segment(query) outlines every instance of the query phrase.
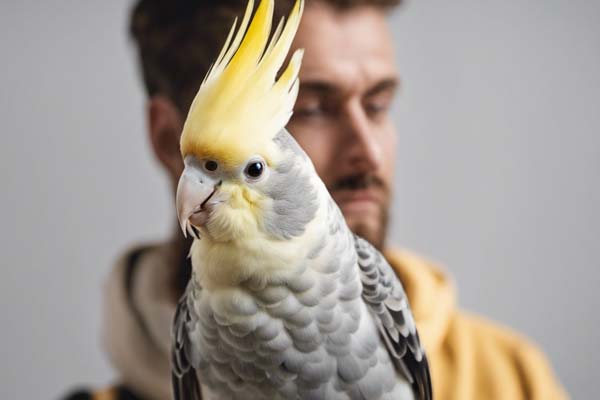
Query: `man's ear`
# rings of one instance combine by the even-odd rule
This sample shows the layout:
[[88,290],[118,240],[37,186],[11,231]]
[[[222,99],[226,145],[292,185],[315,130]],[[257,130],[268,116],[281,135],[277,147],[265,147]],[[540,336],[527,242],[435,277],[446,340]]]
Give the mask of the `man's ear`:
[[183,119],[182,115],[173,102],[165,96],[159,95],[155,95],[150,98],[147,105],[148,127],[149,138],[155,155],[162,165],[167,171],[175,187],[184,167],[180,151],[180,135],[183,128]]

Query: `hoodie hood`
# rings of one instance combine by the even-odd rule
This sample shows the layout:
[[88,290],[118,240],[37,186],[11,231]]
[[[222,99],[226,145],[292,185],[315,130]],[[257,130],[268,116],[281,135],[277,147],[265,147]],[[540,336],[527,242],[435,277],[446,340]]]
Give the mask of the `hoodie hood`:
[[110,273],[105,285],[102,333],[102,340],[112,365],[117,371],[122,383],[144,399],[155,400],[171,399],[170,350],[170,333],[176,306],[176,299],[172,287],[178,266],[172,264],[173,259],[170,244],[134,248],[120,258]]
[[[119,260],[111,272],[105,287],[103,322],[103,342],[112,364],[117,370],[122,383],[144,398],[153,400],[171,399],[170,352],[170,333],[177,300],[172,287],[178,266],[172,264],[171,246],[167,244],[134,248]],[[387,250],[385,256],[401,280],[409,299],[424,348],[430,355],[438,350],[445,337],[456,303],[454,285],[442,271],[429,262],[407,251]]]

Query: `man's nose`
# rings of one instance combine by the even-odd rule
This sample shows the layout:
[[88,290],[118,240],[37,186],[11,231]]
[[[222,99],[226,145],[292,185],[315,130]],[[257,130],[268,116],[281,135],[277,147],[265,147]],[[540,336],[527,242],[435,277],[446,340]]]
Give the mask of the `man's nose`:
[[346,119],[345,133],[342,143],[342,151],[347,153],[345,158],[352,167],[359,173],[372,172],[378,170],[382,163],[382,151],[379,137],[375,128],[371,123],[361,103],[357,100],[349,103],[345,109]]

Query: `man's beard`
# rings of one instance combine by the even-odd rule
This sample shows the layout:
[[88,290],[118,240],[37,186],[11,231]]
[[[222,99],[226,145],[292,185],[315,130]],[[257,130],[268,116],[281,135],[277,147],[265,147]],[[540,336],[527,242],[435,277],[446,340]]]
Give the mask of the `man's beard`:
[[383,179],[373,174],[359,174],[341,178],[333,184],[329,190],[336,201],[336,192],[343,191],[347,191],[370,190],[378,193],[377,209],[378,215],[369,219],[359,218],[349,215],[344,215],[349,228],[356,234],[367,240],[381,251],[385,242],[389,217],[390,189]]

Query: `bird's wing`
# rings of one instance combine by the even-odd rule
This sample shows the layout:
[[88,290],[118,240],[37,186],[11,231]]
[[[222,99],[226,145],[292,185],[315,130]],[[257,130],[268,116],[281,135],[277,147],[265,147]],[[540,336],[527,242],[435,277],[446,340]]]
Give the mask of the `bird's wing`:
[[387,348],[399,370],[411,383],[415,392],[420,400],[432,400],[432,394],[430,374],[427,358],[420,342],[413,316],[409,307],[408,300],[401,283],[388,263],[379,251],[362,238],[355,236],[355,247],[357,252],[363,290],[362,297],[373,313],[375,321],[383,338]]
[[171,371],[173,395],[175,400],[200,400],[201,396],[199,383],[197,378],[196,371],[190,361],[190,347],[189,332],[192,328],[194,320],[190,310],[191,306],[190,301],[191,291],[189,285],[188,289],[179,301],[174,318],[172,333],[171,366]]

